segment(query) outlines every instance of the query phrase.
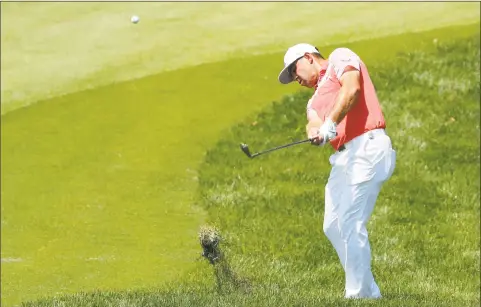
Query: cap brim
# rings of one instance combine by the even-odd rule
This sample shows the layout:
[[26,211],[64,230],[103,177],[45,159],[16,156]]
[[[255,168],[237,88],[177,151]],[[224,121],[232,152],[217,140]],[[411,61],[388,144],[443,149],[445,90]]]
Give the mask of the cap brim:
[[289,64],[291,65],[286,66],[280,73],[278,77],[279,82],[283,84],[287,84],[295,80],[293,79],[292,75],[289,72],[289,67],[293,64]]

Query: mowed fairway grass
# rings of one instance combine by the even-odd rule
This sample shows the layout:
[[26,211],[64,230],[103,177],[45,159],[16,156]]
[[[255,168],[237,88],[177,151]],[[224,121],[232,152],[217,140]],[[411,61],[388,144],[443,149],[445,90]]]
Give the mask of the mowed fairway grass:
[[[380,5],[380,27],[361,30],[366,18],[359,18],[359,12],[373,4],[353,4],[342,7],[344,14],[354,17],[339,27],[332,27],[329,36],[311,32],[306,23],[271,40],[249,34],[252,29],[243,24],[236,34],[246,38],[233,40],[234,25],[219,17],[210,19],[210,35],[193,37],[190,46],[185,52],[173,52],[172,46],[184,34],[192,36],[192,27],[180,27],[182,19],[193,24],[193,12],[179,7],[166,11],[165,20],[158,20],[146,31],[152,34],[145,38],[141,26],[149,20],[142,19],[133,34],[120,29],[105,35],[98,34],[125,22],[137,7],[127,3],[123,11],[114,6],[91,4],[73,9],[54,5],[37,19],[14,19],[26,4],[2,4],[2,172],[1,176],[2,218],[1,228],[2,286],[2,305],[14,305],[22,301],[80,291],[154,289],[164,287],[168,281],[189,280],[203,282],[196,272],[210,272],[203,262],[195,262],[200,252],[196,238],[197,228],[209,218],[198,200],[198,169],[206,150],[215,144],[230,126],[259,111],[273,100],[298,88],[278,86],[276,79],[282,57],[282,49],[299,39],[318,44],[327,54],[338,45],[326,45],[339,37],[346,41],[369,37],[479,20],[479,4],[434,4],[424,10],[398,4]],[[382,39],[342,44],[354,48],[370,64],[394,60],[397,52],[418,48],[428,51],[435,50],[434,37],[441,42],[450,37],[468,37],[477,32],[479,25],[448,28],[427,33],[393,36]],[[262,5],[238,12],[246,17],[251,10],[261,15],[251,27],[270,29],[279,22],[266,17],[279,10],[292,16],[292,7]],[[48,44],[37,36],[33,44],[13,30],[4,35],[5,27],[16,23],[50,39]],[[45,98],[87,88],[92,89],[42,101],[25,109],[7,112]],[[174,69],[165,73],[96,88],[100,85]],[[405,24],[396,19],[400,9],[415,22]],[[300,5],[299,21],[312,9]],[[171,36],[156,33],[164,21],[168,31]],[[93,32],[91,21],[103,21],[104,25]],[[142,4],[146,17],[153,10]],[[228,49],[216,54],[218,44]],[[75,13],[86,17],[80,21],[73,17]],[[438,13],[438,19],[432,17],[429,8]],[[223,9],[229,11],[229,4],[222,4]],[[78,40],[79,35],[85,39],[84,44]],[[242,56],[221,62],[215,61]]]

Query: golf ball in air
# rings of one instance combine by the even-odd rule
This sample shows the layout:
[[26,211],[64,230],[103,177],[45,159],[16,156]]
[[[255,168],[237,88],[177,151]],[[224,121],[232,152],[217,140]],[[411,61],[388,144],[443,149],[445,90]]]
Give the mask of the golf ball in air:
[[134,15],[131,17],[131,22],[135,24],[139,22],[140,18],[138,16]]

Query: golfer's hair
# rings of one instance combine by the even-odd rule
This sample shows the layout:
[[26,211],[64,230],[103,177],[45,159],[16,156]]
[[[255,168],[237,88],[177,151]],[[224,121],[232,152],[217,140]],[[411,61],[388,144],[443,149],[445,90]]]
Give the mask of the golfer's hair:
[[313,53],[313,56],[317,58],[324,59],[324,58],[316,46],[315,49],[320,53],[316,54],[318,53]]

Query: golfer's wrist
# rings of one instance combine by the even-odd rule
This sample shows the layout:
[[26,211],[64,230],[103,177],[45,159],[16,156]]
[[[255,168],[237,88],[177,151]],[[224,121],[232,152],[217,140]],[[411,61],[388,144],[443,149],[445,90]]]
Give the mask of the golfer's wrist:
[[326,132],[332,130],[336,130],[337,126],[337,125],[331,118],[327,117],[326,118],[324,122],[319,129],[319,133],[322,134],[320,133]]
[[336,122],[331,119],[330,117],[326,117],[325,124],[329,124],[328,125],[333,127],[336,128],[337,126]]

